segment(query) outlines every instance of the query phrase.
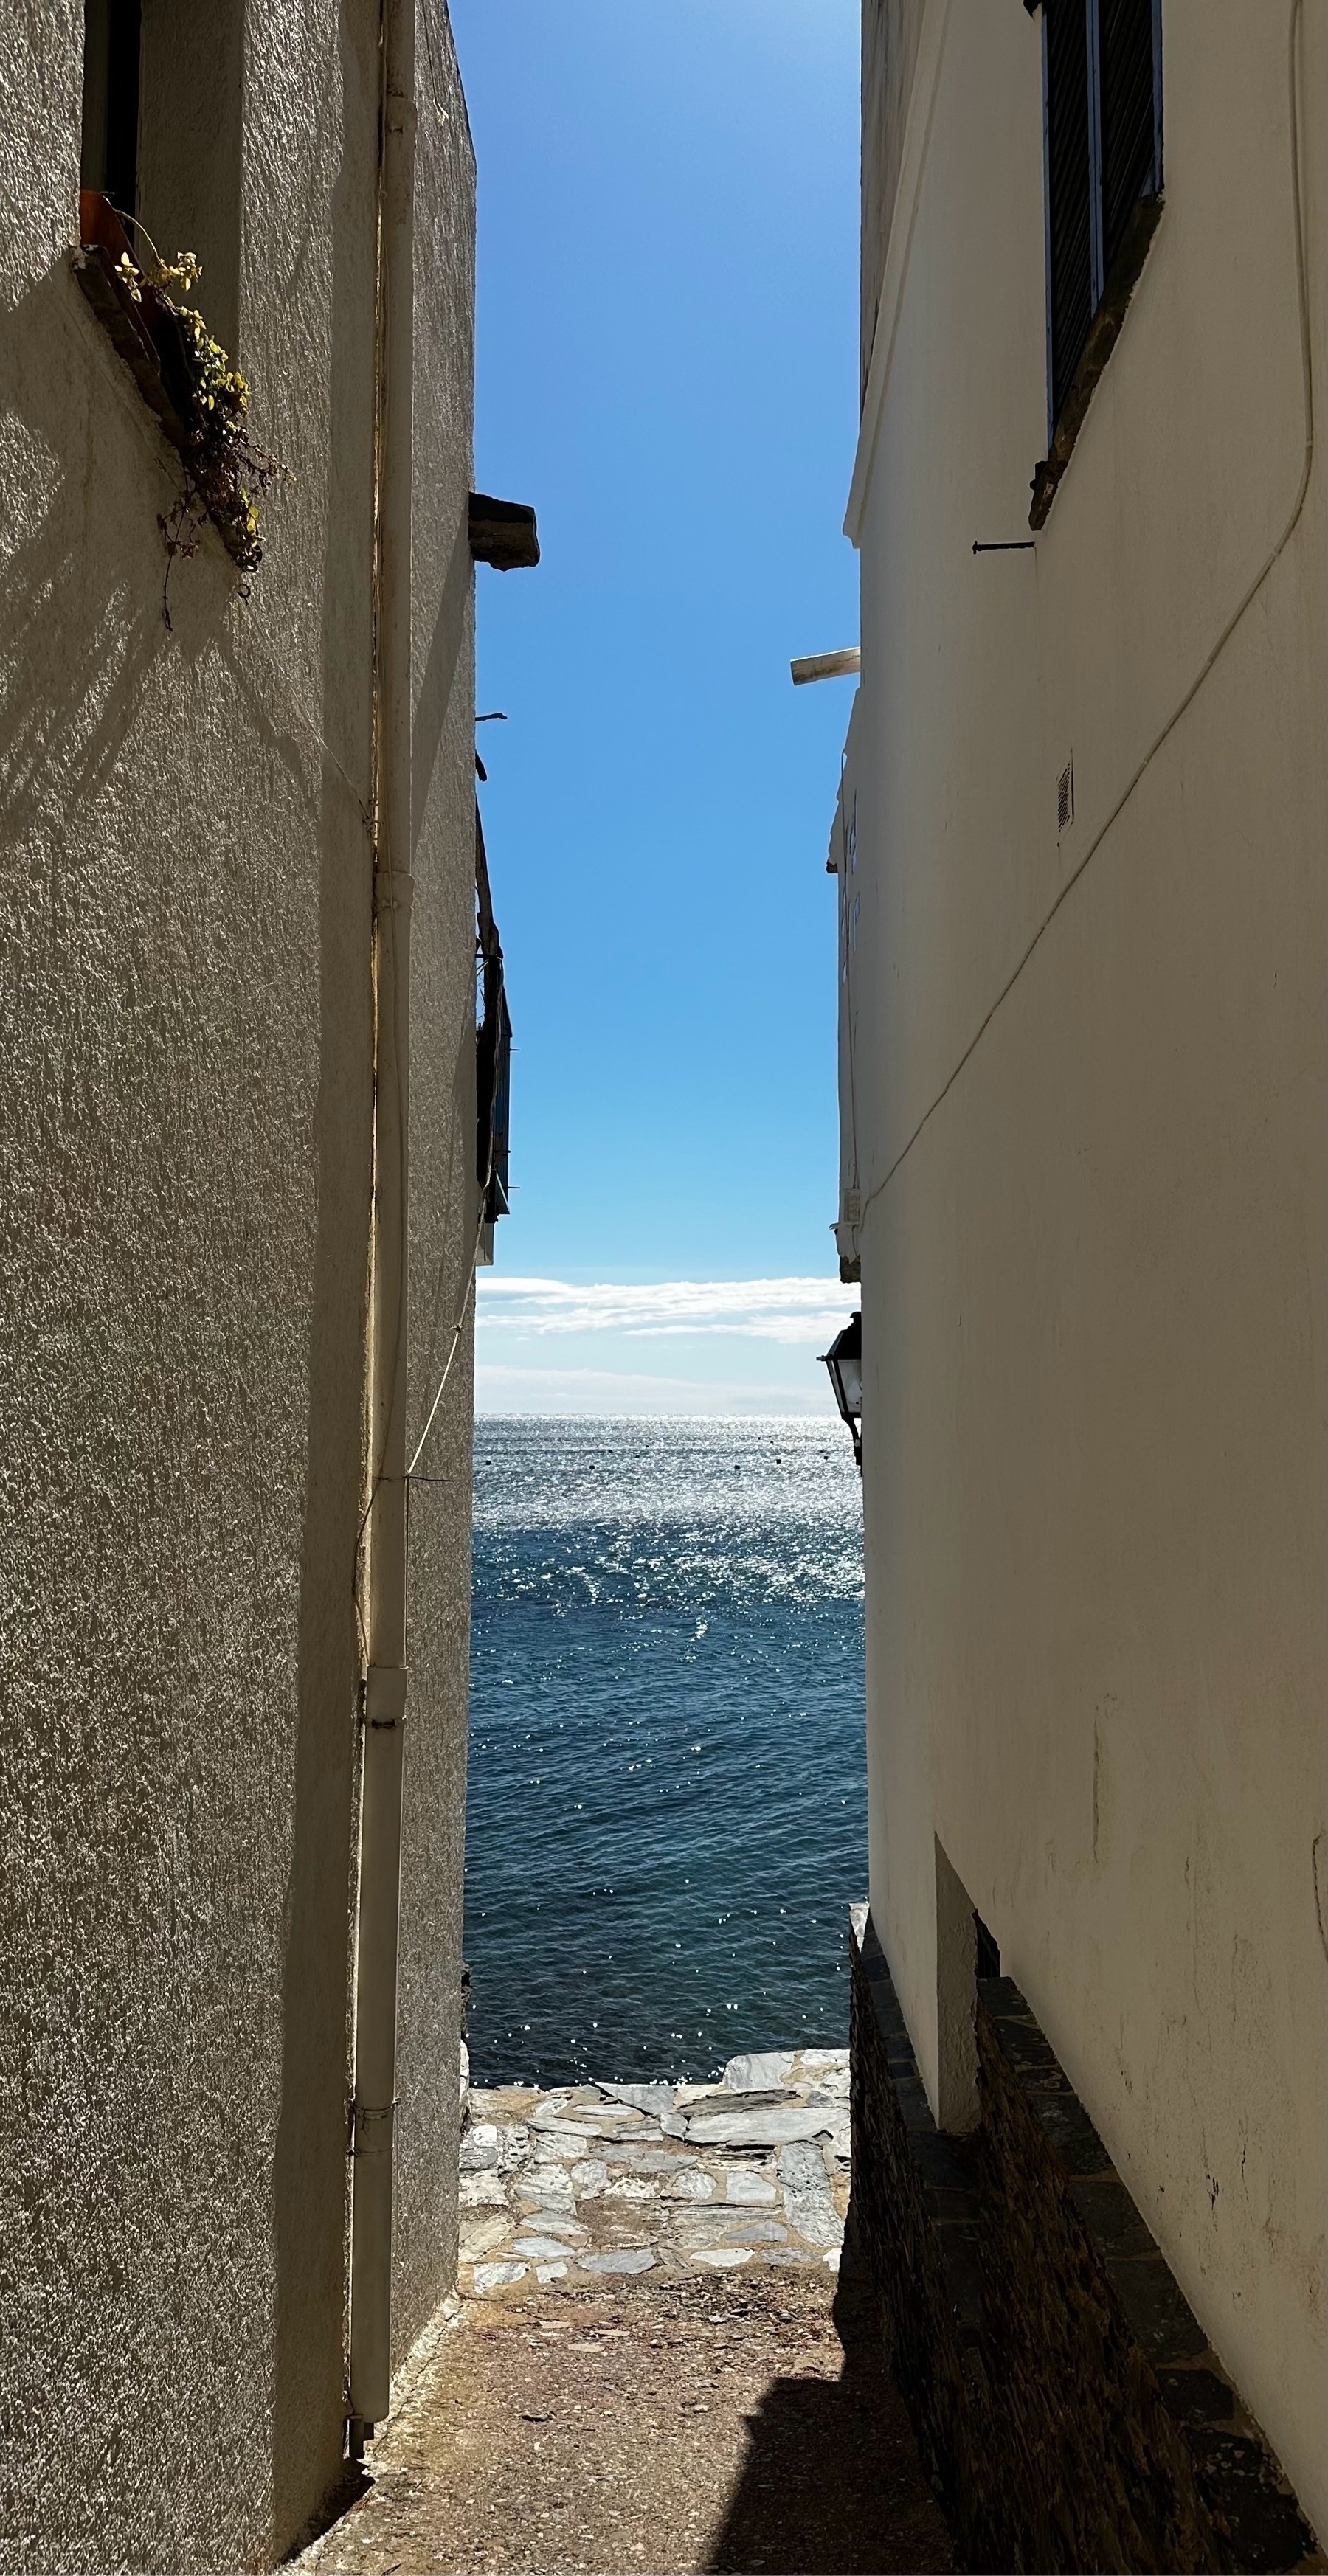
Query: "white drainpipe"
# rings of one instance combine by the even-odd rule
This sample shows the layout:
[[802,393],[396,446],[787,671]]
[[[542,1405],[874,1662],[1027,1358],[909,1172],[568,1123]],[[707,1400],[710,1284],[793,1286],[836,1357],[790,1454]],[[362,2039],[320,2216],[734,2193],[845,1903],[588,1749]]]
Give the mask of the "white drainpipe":
[[383,106],[379,214],[375,764],[376,768],[374,1193],[369,1341],[371,1501],[368,1515],[365,1620],[368,1656],[364,1701],[355,2017],[349,2413],[352,2452],[388,2413],[390,2386],[395,2081],[403,1752],[406,1694],[406,1354],[409,1152],[412,496],[415,0],[382,0]]

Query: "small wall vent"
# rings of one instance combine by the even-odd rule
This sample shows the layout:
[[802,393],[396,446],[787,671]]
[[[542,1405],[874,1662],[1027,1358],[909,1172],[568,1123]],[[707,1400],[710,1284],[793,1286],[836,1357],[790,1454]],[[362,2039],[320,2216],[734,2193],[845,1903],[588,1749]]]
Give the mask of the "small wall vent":
[[1057,822],[1058,836],[1064,833],[1074,821],[1074,791],[1073,762],[1071,756],[1060,775],[1057,784]]

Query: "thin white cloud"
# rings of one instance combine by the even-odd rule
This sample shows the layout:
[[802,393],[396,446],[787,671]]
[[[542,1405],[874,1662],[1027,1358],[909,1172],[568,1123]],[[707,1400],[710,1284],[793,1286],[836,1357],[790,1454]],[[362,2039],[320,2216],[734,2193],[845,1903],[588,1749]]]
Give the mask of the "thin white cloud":
[[667,1415],[728,1418],[738,1416],[835,1418],[828,1387],[809,1376],[808,1383],[759,1384],[579,1368],[530,1368],[480,1362],[476,1371],[476,1407],[479,1414],[555,1415],[656,1418]]
[[856,1291],[826,1278],[583,1286],[554,1280],[511,1278],[482,1271],[479,1283],[480,1328],[501,1326],[509,1333],[525,1335],[616,1333],[629,1338],[730,1335],[800,1346],[835,1336],[856,1303]]

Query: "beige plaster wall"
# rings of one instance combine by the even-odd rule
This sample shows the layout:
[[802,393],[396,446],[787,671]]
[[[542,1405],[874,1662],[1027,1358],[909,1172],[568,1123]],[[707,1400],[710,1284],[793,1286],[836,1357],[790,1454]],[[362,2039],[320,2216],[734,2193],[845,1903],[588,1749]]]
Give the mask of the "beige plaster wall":
[[463,1861],[469,1670],[474,1258],[479,1214],[475,1167],[475,787],[473,571],[466,518],[472,471],[475,170],[465,107],[445,12],[420,0],[415,439],[412,1040],[408,1442],[413,1454],[464,1312],[467,1321],[410,1495],[408,1639],[410,1674],[405,1766],[393,2339],[398,2360],[456,2278]]
[[[288,465],[248,608],[214,536],[173,572],[167,634],[159,521],[180,488],[171,453],[73,280],[83,10],[16,0],[0,22],[0,784],[3,799],[0,1150],[5,1865],[0,1970],[7,2006],[0,2200],[5,2366],[0,2549],[51,2569],[262,2567],[284,2550],[337,2475],[343,2435],[348,1984],[358,1657],[351,1586],[362,1482],[363,1340],[371,1150],[370,616],[378,8],[363,0],[243,15],[244,119],[237,205],[218,223],[219,102],[185,57],[174,69],[184,131],[146,168],[178,246],[233,245],[238,356],[253,385],[255,426]],[[420,637],[451,639],[419,697],[421,854],[417,1243],[458,1250],[469,1219],[446,1175],[460,1143],[473,908],[468,875],[469,591],[455,552],[469,470],[471,177],[463,108],[449,90],[422,155],[428,254],[421,262]],[[410,1823],[401,2044],[407,2079],[400,2262],[409,2317],[447,2276],[449,2164],[440,2104],[454,2094],[469,1400],[459,1362],[447,1437],[457,1474],[437,1507],[439,1592],[412,1601],[438,1678],[416,1698],[412,1771],[432,1782]]]
[[[871,1901],[934,2099],[937,2076],[936,1839],[991,1928],[1200,2316],[1325,2532],[1324,2414],[1325,1984],[1325,1025],[1325,502],[1320,449],[1293,535],[1168,737],[1154,750],[1290,519],[1303,477],[1305,418],[1290,171],[1286,6],[1165,0],[1166,208],[1131,309],[1035,553],[972,556],[973,539],[1021,538],[1045,427],[1040,29],[1023,11],[928,3],[935,93],[909,103],[919,180],[906,259],[892,245],[852,514],[862,551],[862,671],[843,806],[858,815],[849,1016],[862,1223]],[[1301,30],[1302,163],[1315,404],[1325,418],[1323,126],[1328,30],[1310,7]],[[1057,775],[1073,756],[1075,820],[1057,839]]]

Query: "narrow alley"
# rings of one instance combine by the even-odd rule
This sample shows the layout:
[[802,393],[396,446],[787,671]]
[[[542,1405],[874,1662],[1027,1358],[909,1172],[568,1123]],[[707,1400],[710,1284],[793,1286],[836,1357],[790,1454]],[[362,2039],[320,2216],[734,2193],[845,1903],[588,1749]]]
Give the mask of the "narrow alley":
[[462,2288],[415,2350],[392,2419],[330,2526],[299,2563],[332,2576],[539,2576],[597,2570],[945,2570],[953,2565],[949,2544],[842,2236],[848,2186],[846,2052],[810,2051],[732,2060],[720,2086],[622,2086],[471,2094],[463,2143]]
[[904,2407],[869,2340],[859,2347],[846,2314],[850,2283],[763,2272],[720,2282],[630,2279],[558,2295],[551,2289],[466,2300],[439,2333],[374,2458],[371,2479],[299,2565],[334,2576],[585,2576],[593,2571],[792,2570],[866,2572],[949,2570],[953,2563],[943,2523],[923,2478]]
[[0,9],[0,1374],[1,1943],[7,2152],[0,2201],[0,2576],[1002,2576],[1328,2576],[1328,193],[1328,0],[5,0]]

